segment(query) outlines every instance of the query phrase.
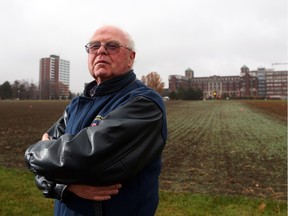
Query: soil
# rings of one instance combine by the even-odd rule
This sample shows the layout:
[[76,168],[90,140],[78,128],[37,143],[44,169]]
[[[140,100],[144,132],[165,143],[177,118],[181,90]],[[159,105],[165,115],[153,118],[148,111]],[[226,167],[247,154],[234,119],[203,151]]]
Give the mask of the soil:
[[[221,154],[211,154],[211,152],[204,150],[199,143],[183,140],[181,144],[181,149],[177,148],[168,148],[163,155],[163,169],[160,178],[160,185],[162,190],[181,192],[186,192],[211,194],[241,195],[264,198],[271,198],[281,200],[286,200],[287,194],[287,176],[282,174],[274,175],[274,173],[282,173],[287,171],[287,164],[283,164],[283,159],[272,157],[260,158],[256,155],[251,155],[247,161],[234,154],[224,147]],[[41,139],[42,135],[62,114],[69,101],[13,101],[9,102],[5,101],[0,101],[0,117],[1,121],[0,128],[1,137],[0,142],[0,165],[5,167],[26,168],[23,156],[27,147]],[[275,111],[274,115],[278,115],[280,120],[287,119],[287,103],[285,112],[285,104],[281,110]],[[183,166],[183,158],[191,158],[186,162],[187,166],[184,172],[179,173],[179,165]],[[256,109],[261,109],[271,113],[271,109],[265,109],[262,103],[260,105],[249,103]],[[267,169],[259,170],[259,164],[270,168],[271,173],[267,173]],[[273,187],[265,184],[264,178],[274,182]],[[193,166],[188,165],[193,159]],[[191,181],[191,176],[195,177]],[[271,176],[272,172],[274,176]]]

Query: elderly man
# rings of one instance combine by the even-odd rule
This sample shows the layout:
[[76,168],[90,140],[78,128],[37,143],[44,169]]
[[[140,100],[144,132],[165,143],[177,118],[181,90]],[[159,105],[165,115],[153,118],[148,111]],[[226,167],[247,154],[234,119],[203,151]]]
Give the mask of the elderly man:
[[136,75],[132,69],[135,57],[134,43],[129,34],[119,28],[111,26],[103,26],[94,33],[86,47],[88,54],[88,68],[94,80],[85,86],[83,95],[74,98],[65,110],[63,116],[43,135],[42,140],[28,148],[25,153],[25,160],[30,170],[34,172],[37,186],[41,189],[45,197],[55,198],[54,215],[65,215],[142,216],[154,216],[158,203],[158,179],[161,167],[161,153],[166,143],[167,131],[165,109],[162,99],[159,94],[146,86],[140,81],[136,79]]

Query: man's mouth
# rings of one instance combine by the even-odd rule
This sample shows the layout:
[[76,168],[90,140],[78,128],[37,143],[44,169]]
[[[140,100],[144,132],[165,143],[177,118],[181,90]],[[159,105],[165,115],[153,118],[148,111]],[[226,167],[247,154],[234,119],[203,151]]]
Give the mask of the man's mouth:
[[100,64],[109,64],[109,62],[102,60],[98,61],[95,63],[95,65]]

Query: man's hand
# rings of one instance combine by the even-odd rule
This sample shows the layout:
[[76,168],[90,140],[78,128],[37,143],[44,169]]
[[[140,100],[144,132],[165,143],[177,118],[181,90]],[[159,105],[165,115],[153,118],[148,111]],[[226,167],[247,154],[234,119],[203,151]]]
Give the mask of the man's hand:
[[42,137],[42,141],[46,141],[49,140],[49,136],[48,133],[44,133]]
[[67,188],[67,190],[82,198],[97,201],[103,201],[111,199],[111,195],[115,195],[118,194],[120,187],[121,189],[121,184],[114,184],[116,185],[106,186],[99,186],[79,185],[69,185]]

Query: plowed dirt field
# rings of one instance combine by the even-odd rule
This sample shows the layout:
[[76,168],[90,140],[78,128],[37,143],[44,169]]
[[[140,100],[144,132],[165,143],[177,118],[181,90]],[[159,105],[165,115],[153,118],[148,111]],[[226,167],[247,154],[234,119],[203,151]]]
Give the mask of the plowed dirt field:
[[[286,200],[287,194],[287,101],[221,101],[170,101],[166,102],[167,111],[169,140],[163,154],[163,167],[160,179],[160,185],[162,190],[210,194],[224,194],[243,195],[255,197],[265,197]],[[0,101],[0,150],[0,165],[8,167],[26,167],[23,158],[24,151],[31,144],[39,140],[45,130],[62,115],[63,110],[69,101]]]

